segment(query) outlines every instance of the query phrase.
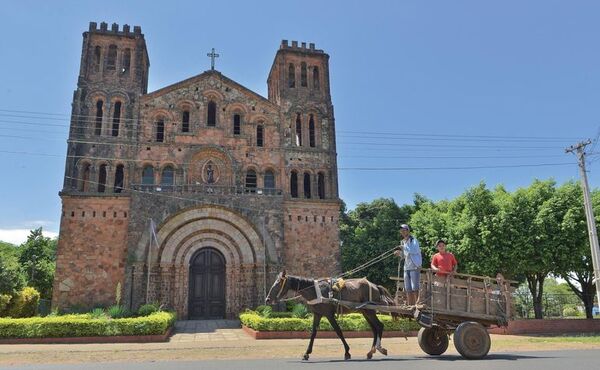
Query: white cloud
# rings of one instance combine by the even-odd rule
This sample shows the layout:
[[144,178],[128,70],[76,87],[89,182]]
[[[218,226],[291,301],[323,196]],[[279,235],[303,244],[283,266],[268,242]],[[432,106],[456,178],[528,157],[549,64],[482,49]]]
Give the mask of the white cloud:
[[[30,229],[0,229],[0,241],[2,241],[18,245],[26,241],[30,233]],[[49,231],[43,230],[43,236],[54,238],[58,236],[58,233]]]

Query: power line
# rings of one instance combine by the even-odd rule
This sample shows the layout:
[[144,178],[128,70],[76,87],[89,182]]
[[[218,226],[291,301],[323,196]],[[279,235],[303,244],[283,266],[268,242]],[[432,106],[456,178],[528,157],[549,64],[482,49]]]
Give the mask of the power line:
[[540,164],[529,164],[507,165],[476,166],[467,166],[445,167],[341,167],[337,169],[340,170],[370,171],[400,171],[423,170],[460,170],[483,169],[511,168],[530,167],[538,167],[561,166],[572,165],[572,163],[542,163]]

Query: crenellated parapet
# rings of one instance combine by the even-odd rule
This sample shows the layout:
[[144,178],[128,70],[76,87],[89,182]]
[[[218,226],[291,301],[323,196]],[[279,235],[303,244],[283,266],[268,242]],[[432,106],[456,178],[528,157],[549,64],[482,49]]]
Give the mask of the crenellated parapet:
[[118,23],[113,23],[109,30],[107,22],[101,22],[99,28],[97,22],[90,22],[88,32],[93,33],[102,34],[115,35],[129,37],[143,37],[142,31],[140,26],[134,26],[132,33],[130,25],[126,24],[120,29]]

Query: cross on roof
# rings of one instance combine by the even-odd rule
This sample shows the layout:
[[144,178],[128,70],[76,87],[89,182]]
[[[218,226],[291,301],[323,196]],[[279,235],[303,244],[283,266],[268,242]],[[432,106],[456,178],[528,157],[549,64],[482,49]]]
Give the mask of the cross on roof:
[[219,57],[220,55],[216,53],[214,48],[212,48],[211,52],[206,55],[211,58],[211,70],[214,70],[215,64],[215,58]]

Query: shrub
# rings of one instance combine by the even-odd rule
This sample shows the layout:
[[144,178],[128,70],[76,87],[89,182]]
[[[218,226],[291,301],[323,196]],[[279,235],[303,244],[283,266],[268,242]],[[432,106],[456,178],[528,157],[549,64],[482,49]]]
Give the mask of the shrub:
[[295,305],[294,306],[292,310],[293,317],[298,318],[307,318],[309,314],[309,312],[307,308],[304,304],[300,303],[299,303]]
[[263,305],[256,307],[256,312],[263,317],[267,318],[270,317],[273,310],[271,306]]
[[[311,317],[302,319],[298,318],[266,318],[254,313],[248,312],[240,314],[240,320],[242,324],[255,330],[264,331],[310,331],[312,327],[312,321]],[[368,324],[360,314],[349,314],[342,316],[338,316],[337,320],[342,330],[349,331],[367,331],[371,330]],[[384,325],[385,330],[392,331],[417,331],[420,327],[416,322],[405,319],[400,319],[395,321],[388,315],[377,315]],[[319,330],[333,330],[327,319],[323,318],[320,323]]]
[[164,334],[175,321],[175,314],[168,312],[158,312],[145,317],[114,319],[103,318],[93,319],[90,314],[69,315],[50,317],[37,317],[21,319],[0,318],[0,338],[29,338],[52,337],[110,336],[119,335],[149,335]]
[[31,287],[25,287],[20,291],[14,299],[11,305],[9,310],[8,315],[15,318],[31,317],[36,314],[40,298],[40,294],[35,288]]
[[6,308],[7,309],[10,302],[12,298],[11,295],[5,294],[0,294],[0,316],[4,316],[5,312]]
[[290,318],[294,317],[292,312],[286,312],[272,311],[269,315],[268,317],[271,318]]
[[107,310],[107,313],[110,318],[116,319],[128,317],[130,316],[130,313],[128,309],[122,306],[118,305],[112,305],[114,306],[110,306]]
[[103,318],[107,318],[106,312],[105,312],[103,308],[95,308],[90,312],[91,318],[96,319]]
[[565,307],[563,310],[563,316],[566,317],[576,317],[581,315],[580,311],[579,311],[575,305],[565,305]]
[[138,310],[138,315],[141,316],[147,316],[153,313],[160,311],[160,307],[159,305],[154,303],[149,303],[151,304],[145,304],[141,306]]

